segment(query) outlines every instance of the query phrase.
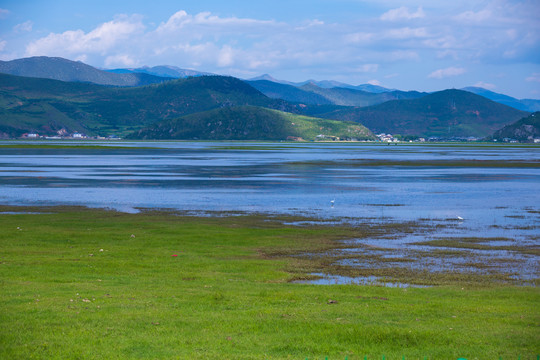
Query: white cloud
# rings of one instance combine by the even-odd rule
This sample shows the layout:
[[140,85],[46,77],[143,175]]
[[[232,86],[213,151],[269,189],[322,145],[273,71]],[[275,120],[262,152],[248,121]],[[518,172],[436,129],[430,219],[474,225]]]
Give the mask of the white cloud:
[[485,89],[492,90],[496,89],[496,85],[490,83],[482,82],[484,81],[480,81],[473,85],[476,87],[480,87]]
[[[120,16],[87,30],[68,29],[62,32],[49,34],[24,45],[26,56],[40,55],[61,56],[84,61],[96,66],[122,66],[167,64],[232,75],[250,72],[281,74],[291,77],[323,77],[334,78],[366,80],[363,74],[378,73],[384,63],[384,72],[401,74],[399,80],[404,79],[409,75],[404,68],[440,69],[430,73],[429,78],[440,79],[465,73],[465,69],[458,67],[442,69],[445,65],[432,65],[441,59],[450,60],[455,64],[467,64],[468,72],[473,72],[474,64],[497,63],[538,64],[538,49],[540,45],[540,26],[529,7],[509,6],[502,0],[495,0],[503,10],[497,10],[497,6],[488,7],[489,12],[467,5],[446,6],[445,14],[436,11],[441,6],[426,2],[408,3],[409,8],[384,0],[387,9],[391,9],[381,16],[369,17],[360,14],[358,21],[334,23],[313,18],[297,22],[285,22],[260,18],[244,18],[220,16],[208,12],[191,14],[182,10],[153,24],[143,22],[143,18],[136,16]],[[7,34],[13,37],[2,36],[8,43],[4,48],[24,54],[16,46],[18,39],[12,34]],[[471,22],[473,18],[480,19],[484,18],[491,13],[490,22]],[[429,17],[425,14],[422,6],[429,10]],[[383,79],[384,73],[376,77]]]
[[436,52],[436,56],[438,59],[442,59],[449,58],[456,60],[460,57],[458,57],[458,52],[454,50],[450,50],[446,49],[447,50],[438,51]]
[[227,45],[223,46],[219,53],[217,62],[218,66],[222,67],[226,67],[231,66],[234,62],[234,51],[231,46]]
[[424,28],[413,28],[405,27],[403,28],[399,28],[387,30],[384,35],[386,38],[397,39],[421,38],[428,37],[428,31]]
[[135,16],[130,17],[122,16],[112,21],[104,23],[88,33],[84,33],[82,30],[66,31],[60,34],[52,33],[45,37],[30,43],[26,49],[26,54],[30,56],[39,55],[61,54],[98,53],[105,55],[107,51],[113,49],[136,34],[140,34],[144,28],[139,17]]
[[137,65],[137,62],[128,55],[124,54],[119,55],[109,56],[105,59],[105,65],[108,67],[133,67]]
[[408,60],[416,61],[421,59],[417,52],[409,50],[397,50],[399,51],[394,51],[390,53],[389,59],[393,61]]
[[3,51],[6,45],[7,45],[7,41],[3,40],[0,40],[0,51]]
[[528,82],[539,82],[540,84],[540,73],[534,73],[525,79]]
[[161,23],[155,32],[168,33],[181,31],[186,28],[198,28],[203,30],[214,29],[221,29],[229,31],[236,31],[250,27],[277,25],[277,23],[273,21],[259,20],[255,19],[231,17],[222,18],[211,14],[210,12],[204,12],[194,15],[189,15],[186,11],[182,10],[172,15],[165,23]]
[[454,17],[455,20],[465,22],[482,22],[488,20],[492,17],[492,12],[487,9],[476,12],[470,11],[465,11]]
[[82,54],[73,59],[76,61],[79,61],[85,63],[88,61],[88,56],[86,54]]
[[26,21],[26,22],[18,24],[19,25],[14,26],[13,30],[16,32],[20,33],[25,32],[31,32],[33,27],[33,22],[31,21]]
[[419,18],[424,18],[425,14],[422,7],[418,7],[417,12],[410,12],[408,8],[403,6],[399,8],[389,10],[380,16],[380,19],[384,21],[408,20]]
[[10,14],[10,11],[6,9],[0,8],[0,19],[5,18]]
[[369,73],[373,73],[378,71],[379,65],[377,64],[365,64],[355,68],[356,72]]
[[423,44],[431,48],[440,49],[449,49],[459,47],[459,43],[453,35],[445,35],[445,36],[433,38],[431,39],[427,39],[423,41]]
[[467,71],[463,68],[455,67],[448,67],[450,68],[440,69],[435,71],[428,75],[428,78],[442,79],[443,78],[460,75],[466,72]]
[[367,81],[367,83],[372,85],[381,86],[381,82],[375,79]]
[[358,32],[356,33],[346,34],[344,37],[346,43],[354,44],[367,43],[373,40],[374,36],[374,34],[373,33],[365,32]]

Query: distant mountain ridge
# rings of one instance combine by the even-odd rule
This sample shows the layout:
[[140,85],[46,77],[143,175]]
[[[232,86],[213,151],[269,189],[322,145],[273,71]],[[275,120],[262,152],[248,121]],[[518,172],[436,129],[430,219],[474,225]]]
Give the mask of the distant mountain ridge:
[[510,106],[523,111],[533,112],[540,111],[540,100],[526,99],[518,99],[502,94],[498,93],[479,87],[466,87],[461,89],[485,97],[496,102]]
[[319,81],[310,79],[302,82],[292,82],[284,80],[279,80],[275,78],[268,74],[264,74],[253,78],[247,79],[245,80],[249,82],[263,80],[270,81],[276,83],[290,85],[297,87],[301,87],[307,84],[313,84],[321,88],[329,89],[337,87],[358,90],[375,93],[379,93],[393,91],[394,89],[385,88],[381,86],[369,84],[362,84],[357,86],[333,80],[325,80]]
[[[109,69],[99,69],[78,61],[73,61],[57,57],[38,56],[7,61],[0,61],[0,73],[22,76],[44,78],[66,81],[86,82],[111,86],[124,86],[128,87],[142,86],[169,81],[176,78],[180,78],[215,75],[210,73],[167,65],[149,67]],[[395,99],[403,99],[420,97],[421,92],[413,91],[402,91],[371,84],[352,85],[332,80],[293,82],[276,79],[270,75],[265,74],[246,81],[271,98],[279,98],[292,102],[306,102],[310,104],[329,104],[351,106],[368,106]],[[467,87],[462,89],[485,97],[491,100],[528,112],[540,111],[540,100],[534,99],[518,99],[478,87]],[[310,90],[326,99],[292,90],[276,87],[272,89],[271,84],[276,84],[293,86],[302,90]],[[392,94],[387,96],[371,97],[350,93],[340,90],[341,94],[336,95],[335,88],[344,89],[350,89],[372,94]],[[267,80],[270,84],[263,84],[258,81]],[[328,89],[327,93],[320,89]]]
[[112,69],[104,70],[109,72],[122,74],[127,73],[142,73],[151,75],[155,76],[173,78],[181,78],[201,76],[206,76],[215,75],[215,74],[203,72],[198,71],[189,69],[183,69],[175,66],[165,65],[161,65],[159,66],[150,67],[146,66],[138,68],[126,68]]
[[39,56],[8,61],[0,61],[0,73],[26,77],[43,78],[72,82],[85,82],[103,85],[114,86],[140,86],[165,82],[173,78],[161,77],[143,73],[133,73],[117,74],[97,69],[81,62],[68,60],[63,58]]
[[[317,87],[323,89],[340,88],[358,90],[366,92],[379,94],[384,93],[408,93],[412,96],[405,96],[387,97],[384,101],[397,99],[414,98],[414,93],[423,94],[428,94],[415,91],[402,91],[394,89],[390,89],[376,85],[369,84],[353,85],[348,84],[331,80],[325,80],[321,81],[309,80],[302,82],[292,82],[276,79],[268,74],[266,74],[246,80],[253,85],[258,85],[255,81],[265,80],[277,84],[284,84],[296,87],[302,89],[306,89],[306,86]],[[466,87],[461,89],[487,98],[496,102],[516,108],[516,109],[531,112],[540,111],[540,100],[534,99],[518,99],[502,94],[497,93],[480,87],[472,87]],[[275,98],[280,94],[277,87],[273,88],[269,85],[265,84],[263,88],[258,89],[268,96]],[[359,106],[367,106],[379,103],[383,101],[375,101],[368,104],[361,102],[354,103],[349,101],[345,103],[341,102],[334,102],[330,101],[336,105]],[[287,98],[283,97],[286,101],[301,102],[299,99],[291,98],[289,93]],[[321,101],[316,104],[323,104]],[[305,98],[305,95],[300,96]]]
[[428,94],[413,91],[405,92],[397,90],[375,93],[352,88],[338,87],[327,88],[321,87],[312,81],[301,86],[297,86],[281,83],[273,82],[269,80],[249,80],[248,83],[270,98],[281,99],[295,103],[300,103],[320,105],[361,106],[368,106],[377,104],[392,100],[419,98]]

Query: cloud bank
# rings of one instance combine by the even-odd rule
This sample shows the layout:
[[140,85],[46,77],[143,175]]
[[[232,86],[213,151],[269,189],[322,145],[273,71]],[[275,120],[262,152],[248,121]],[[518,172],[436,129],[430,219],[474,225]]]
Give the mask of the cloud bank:
[[[328,23],[315,19],[308,19],[302,24],[294,24],[273,20],[219,16],[208,12],[190,14],[183,10],[178,11],[157,25],[151,26],[143,22],[143,17],[138,15],[121,15],[86,32],[76,29],[50,34],[30,42],[25,49],[25,56],[45,55],[64,56],[70,58],[86,58],[94,64],[104,66],[133,66],[171,63],[210,70],[248,73],[269,72],[279,68],[299,69],[316,68],[323,73],[329,67],[362,73],[375,72],[390,63],[449,59],[465,61],[506,62],[530,61],[530,53],[540,45],[540,28],[535,19],[530,19],[526,6],[507,5],[475,11],[461,11],[442,22],[420,6],[415,8],[399,7],[384,12],[379,17],[346,23]],[[429,78],[442,78],[455,75],[460,70],[450,67],[431,72]],[[511,20],[521,16],[521,23],[529,21],[528,25],[519,27]],[[20,25],[20,30],[31,30],[31,22]]]

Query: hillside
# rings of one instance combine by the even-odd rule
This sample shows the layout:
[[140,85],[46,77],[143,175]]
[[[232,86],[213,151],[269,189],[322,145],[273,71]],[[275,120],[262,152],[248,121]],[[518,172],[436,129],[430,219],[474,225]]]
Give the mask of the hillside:
[[165,120],[151,125],[130,135],[129,138],[138,139],[219,140],[286,140],[296,138],[301,138],[305,140],[327,140],[333,137],[338,137],[342,139],[374,139],[373,134],[366,128],[358,124],[307,117],[259,107],[249,106],[227,107],[194,114],[170,120]]
[[389,101],[378,105],[362,108],[347,108],[316,115],[322,117],[343,120],[360,122],[375,133],[388,133],[429,137],[431,136],[444,138],[459,137],[484,137],[489,135],[494,131],[527,115],[527,113],[492,101],[478,95],[459,90],[444,90],[417,99]]
[[0,130],[4,137],[17,137],[26,132],[35,132],[46,135],[52,135],[63,128],[70,132],[77,131],[92,135],[124,135],[154,122],[221,107],[248,105],[264,106],[287,109],[287,105],[281,101],[271,100],[244,82],[233,77],[208,76],[175,80],[161,84],[132,88],[121,88],[101,86],[92,84],[63,82],[55,80],[22,77],[0,74]]
[[520,142],[532,142],[536,139],[540,138],[540,112],[535,112],[529,116],[521,119],[513,123],[508,125],[501,129],[496,131],[489,139],[495,139],[499,141],[502,141],[510,139],[519,141]]
[[0,61],[0,73],[20,76],[51,79],[69,82],[85,82],[103,85],[116,86],[140,86],[164,82],[173,79],[170,77],[165,77],[157,76],[146,73],[114,73],[97,69],[89,65],[79,62],[56,57],[50,57],[41,56],[8,61]]

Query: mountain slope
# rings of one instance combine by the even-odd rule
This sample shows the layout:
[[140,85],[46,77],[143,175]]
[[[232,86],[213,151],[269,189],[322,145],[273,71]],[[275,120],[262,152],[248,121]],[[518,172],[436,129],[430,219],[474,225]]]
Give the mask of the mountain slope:
[[431,136],[447,138],[454,137],[484,137],[489,135],[494,131],[527,115],[527,113],[492,101],[478,95],[459,90],[444,90],[417,99],[389,101],[378,105],[362,108],[349,108],[316,115],[321,117],[360,122],[376,133],[389,133],[406,135]]
[[40,56],[9,61],[0,61],[0,73],[10,74],[11,75],[59,80],[69,82],[88,82],[102,85],[117,86],[140,86],[157,83],[161,83],[172,79],[167,77],[161,77],[143,73],[130,73],[118,74],[100,70],[86,64],[61,58]]
[[209,76],[174,80],[162,84],[143,87],[129,88],[108,87],[91,84],[65,82],[54,80],[22,77],[0,74],[0,130],[7,136],[16,137],[25,132],[37,132],[43,134],[53,134],[64,127],[68,132],[77,131],[92,135],[123,135],[157,121],[222,107],[248,105],[288,108],[283,102],[270,99],[244,82],[233,77]]
[[512,139],[517,140],[521,142],[533,142],[535,138],[540,138],[540,112],[535,112],[529,116],[521,119],[513,123],[508,125],[501,129],[496,131],[490,138],[495,139],[499,141],[504,141],[504,139]]
[[211,140],[285,140],[295,138],[301,138],[305,140],[327,139],[333,137],[338,137],[342,139],[374,139],[373,134],[366,128],[358,124],[307,117],[259,107],[249,106],[241,106],[216,109],[169,120],[160,121],[130,135],[129,138],[140,139],[188,139]]

